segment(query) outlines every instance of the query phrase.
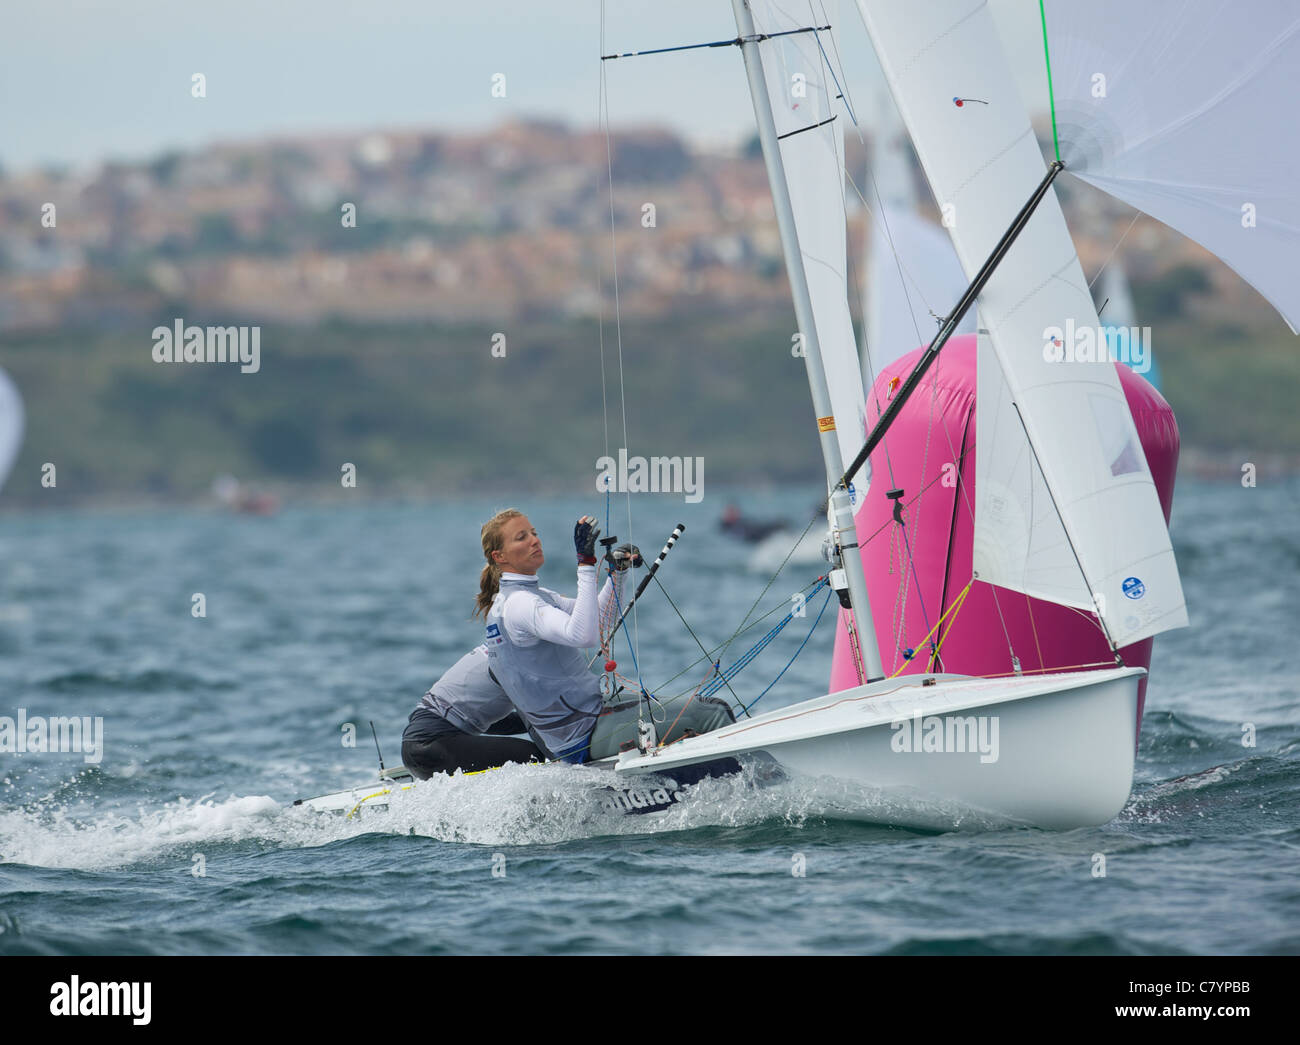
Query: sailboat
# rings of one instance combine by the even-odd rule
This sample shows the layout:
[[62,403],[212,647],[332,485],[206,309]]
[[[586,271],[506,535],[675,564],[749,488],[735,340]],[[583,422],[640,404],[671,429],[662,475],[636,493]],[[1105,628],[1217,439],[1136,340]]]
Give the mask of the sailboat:
[[[1102,824],[1119,814],[1131,792],[1143,668],[1123,663],[1121,649],[1188,623],[1181,583],[1157,492],[1113,363],[1070,354],[1056,330],[1102,326],[1053,188],[1062,170],[1079,177],[1198,240],[1256,287],[1294,327],[1300,296],[1285,262],[1296,257],[1300,225],[1289,163],[1276,162],[1274,134],[1241,135],[1240,127],[1265,130],[1293,91],[1300,46],[1300,18],[1283,2],[1261,3],[1243,20],[1219,4],[1098,0],[1085,6],[1045,0],[1040,9],[1053,119],[1052,161],[1046,163],[984,0],[855,0],[944,222],[967,285],[870,430],[847,296],[842,101],[848,103],[834,27],[823,2],[732,0],[738,33],[732,43],[742,52],[796,311],[826,476],[833,587],[848,631],[857,684],[664,746],[647,744],[596,764],[622,785],[667,780],[726,764],[764,763],[792,776],[835,779],[869,796],[856,815],[908,826],[941,826],[969,814],[1055,830]],[[884,676],[856,526],[870,462],[899,412],[972,308],[978,336],[978,473],[971,583],[993,585],[1077,610],[1103,631],[1114,661],[1080,669],[984,678],[945,673]],[[1239,144],[1229,163],[1219,145],[1230,137]]]
[[[937,202],[969,286],[870,434],[863,432],[855,405],[826,394],[846,387],[833,373],[851,335],[841,306],[843,250],[827,231],[829,215],[807,216],[810,200],[837,201],[843,182],[831,164],[839,143],[837,47],[823,7],[760,0],[732,0],[800,324],[831,496],[830,525],[839,556],[832,578],[857,625],[851,635],[861,685],[789,706],[656,751],[622,756],[619,774],[657,773],[723,756],[764,755],[794,773],[836,778],[916,799],[914,810],[964,808],[1059,830],[1107,822],[1122,809],[1131,791],[1141,669],[1121,663],[1120,648],[1188,623],[1181,584],[1158,497],[1113,365],[1056,354],[1051,328],[1101,326],[1051,182],[1063,169],[1166,222],[1213,251],[1264,294],[1292,325],[1298,294],[1284,261],[1297,256],[1295,195],[1271,150],[1275,135],[1241,136],[1240,126],[1266,129],[1294,89],[1300,18],[1283,3],[1262,4],[1246,26],[1215,4],[1045,3],[1041,12],[1054,118],[1053,162],[1045,163],[988,8],[981,0],[857,0],[857,6]],[[977,314],[979,369],[976,526],[972,582],[996,585],[1080,610],[1103,629],[1116,663],[1089,670],[982,679],[933,674],[883,680],[867,592],[862,588],[849,486],[970,306]],[[998,739],[996,758],[972,742],[984,722]],[[891,804],[890,820],[923,822],[928,814]],[[810,97],[793,105],[789,85],[800,72]],[[1231,138],[1245,151],[1225,162],[1221,144]],[[830,271],[835,271],[835,301],[825,302]],[[818,183],[813,154],[824,161]]]
[[13,381],[5,371],[0,370],[0,488],[4,485],[22,445],[25,422],[25,414],[21,395]]

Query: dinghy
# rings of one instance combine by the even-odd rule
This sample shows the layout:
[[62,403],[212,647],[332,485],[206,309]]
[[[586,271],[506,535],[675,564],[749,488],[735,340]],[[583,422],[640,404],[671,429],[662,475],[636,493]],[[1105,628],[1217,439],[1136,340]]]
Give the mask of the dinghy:
[[[1107,340],[1052,186],[1064,170],[1163,220],[1212,250],[1265,295],[1293,325],[1300,291],[1285,275],[1297,253],[1296,195],[1272,150],[1298,66],[1300,19],[1283,2],[1268,3],[1246,24],[1215,3],[1043,4],[1044,61],[1052,71],[1053,161],[1046,165],[987,7],[981,0],[857,0],[857,5],[938,205],[968,286],[868,433],[861,384],[848,376],[854,341],[846,308],[841,117],[851,104],[827,6],[732,0],[738,32],[790,278],[827,476],[833,585],[844,607],[856,684],[676,744],[621,754],[615,772],[629,778],[716,757],[770,757],[792,774],[845,779],[912,797],[915,807],[964,808],[1054,830],[1105,823],[1122,809],[1131,791],[1142,667],[1125,664],[1121,651],[1188,622],[1182,589],[1155,483],[1111,359],[1063,343],[1064,330],[1097,331]],[[978,468],[971,584],[992,585],[1069,608],[1104,634],[1109,660],[1080,671],[1023,672],[996,679],[924,674],[884,679],[855,527],[867,462],[945,344],[973,310],[978,340]],[[885,820],[922,823],[892,802]],[[1114,96],[1099,92],[1097,73],[1109,72]]]
[[[848,305],[843,119],[856,122],[829,5],[733,0],[737,38],[669,49],[737,47],[743,57],[794,303],[826,478],[830,586],[838,597],[855,685],[820,695],[662,746],[646,728],[635,746],[591,765],[612,774],[610,786],[652,788],[715,767],[766,765],[787,776],[850,782],[880,800],[857,809],[860,818],[928,828],[973,813],[995,820],[1061,830],[1106,823],[1126,805],[1132,785],[1142,667],[1124,662],[1122,651],[1189,622],[1157,488],[1113,362],[1064,335],[1066,330],[1104,332],[1052,184],[1064,170],[1173,226],[1222,258],[1275,305],[1292,327],[1300,309],[1300,286],[1290,276],[1300,243],[1300,221],[1291,174],[1296,142],[1278,134],[1300,64],[1300,17],[1282,0],[1256,4],[1248,20],[1218,2],[1044,1],[1039,12],[1053,119],[1050,163],[1045,162],[988,8],[982,0],[857,0],[857,6],[940,211],[967,286],[868,430],[866,399]],[[947,343],[972,313],[976,320],[979,424],[970,576],[959,583],[994,586],[1069,609],[1104,636],[1107,659],[1078,670],[1021,671],[999,677],[972,677],[947,658],[944,673],[884,673],[856,527],[870,474],[865,467]],[[405,784],[394,777],[369,796],[353,790],[303,804],[352,811]],[[940,617],[927,641],[942,646],[945,617]],[[602,56],[605,61],[659,53],[634,51]]]

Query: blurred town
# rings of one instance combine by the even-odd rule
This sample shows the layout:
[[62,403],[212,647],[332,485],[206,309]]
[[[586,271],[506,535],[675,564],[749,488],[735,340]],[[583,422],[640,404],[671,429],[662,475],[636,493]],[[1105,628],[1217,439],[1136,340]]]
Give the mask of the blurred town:
[[[373,134],[222,145],[136,164],[110,163],[86,175],[34,172],[0,177],[0,331],[148,321],[171,301],[271,321],[310,323],[335,318],[372,322],[494,320],[523,316],[586,317],[599,313],[598,272],[609,275],[610,225],[604,134],[527,121],[475,134]],[[789,312],[784,271],[764,167],[755,142],[733,154],[701,153],[667,130],[614,131],[610,156],[622,253],[618,275],[624,316],[771,310]],[[1064,199],[1086,272],[1101,267],[1133,213],[1106,196],[1077,188]],[[1123,245],[1130,278],[1141,285],[1185,263],[1213,271],[1203,250],[1151,221]],[[861,258],[865,211],[850,190],[851,252]],[[864,146],[849,138],[849,161],[864,196],[867,176]],[[42,205],[56,203],[56,226],[42,227]],[[654,226],[642,224],[644,202],[655,205]],[[1230,276],[1219,281],[1220,298],[1237,285]],[[356,210],[350,225],[342,210],[349,202]]]
[[[639,388],[662,396],[655,417],[708,443],[730,432],[736,445],[708,444],[717,461],[755,464],[740,446],[754,437],[732,423],[767,411],[765,395],[781,393],[781,411],[808,411],[802,372],[787,365],[793,315],[765,172],[757,144],[704,151],[664,128],[579,130],[550,122],[525,120],[474,133],[376,132],[227,143],[84,171],[0,171],[0,359],[28,400],[29,436],[5,502],[48,502],[35,469],[61,452],[75,476],[67,497],[116,491],[191,497],[224,472],[286,480],[309,478],[338,456],[367,460],[371,475],[398,482],[407,471],[452,485],[480,473],[491,447],[453,441],[459,411],[494,409],[468,356],[504,328],[533,353],[532,392],[547,405],[575,366],[596,367],[595,345],[614,316],[612,245],[617,251],[618,306],[628,341],[654,347],[656,367],[677,367],[671,377],[643,370]],[[1080,183],[1061,179],[1059,191],[1087,275],[1122,259],[1142,323],[1153,327],[1155,351],[1192,460],[1253,453],[1289,466],[1300,456],[1300,424],[1291,405],[1300,389],[1290,331],[1253,290],[1195,244]],[[150,364],[148,330],[175,317],[196,323],[263,323],[262,351],[270,360],[238,408]],[[863,283],[869,147],[851,134],[848,139],[851,282]],[[747,401],[728,383],[726,351],[760,343],[776,346],[771,359],[745,374],[758,389]],[[131,448],[163,432],[190,437],[209,451],[161,462]],[[768,452],[766,476],[816,475],[816,446]],[[708,403],[715,422],[701,430],[676,415],[699,412]],[[285,406],[315,387],[310,417]],[[556,404],[571,410],[602,402],[595,384],[580,403]],[[92,448],[115,445],[112,465]],[[684,386],[700,394],[693,402],[672,394]],[[710,364],[694,349],[719,345]],[[211,444],[219,438],[236,448],[222,455]],[[544,453],[528,475],[547,474]],[[921,199],[931,199],[915,169]]]

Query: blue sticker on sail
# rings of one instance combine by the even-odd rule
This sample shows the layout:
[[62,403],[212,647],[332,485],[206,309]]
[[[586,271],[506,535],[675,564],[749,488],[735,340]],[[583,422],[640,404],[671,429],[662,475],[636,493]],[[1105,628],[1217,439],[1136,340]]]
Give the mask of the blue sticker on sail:
[[851,505],[856,505],[856,490],[855,485],[851,481],[848,486],[848,491],[850,498]]
[[1136,600],[1143,597],[1146,589],[1142,581],[1136,577],[1128,577],[1122,583],[1122,589],[1125,596],[1131,599]]

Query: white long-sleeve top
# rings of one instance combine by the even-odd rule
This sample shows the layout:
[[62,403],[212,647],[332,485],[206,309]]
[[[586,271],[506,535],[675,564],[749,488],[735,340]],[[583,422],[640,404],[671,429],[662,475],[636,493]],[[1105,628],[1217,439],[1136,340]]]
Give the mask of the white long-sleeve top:
[[[556,605],[549,604],[534,591],[515,589],[501,608],[502,622],[511,641],[522,647],[532,646],[539,641],[547,641],[568,647],[591,648],[599,645],[599,621],[617,592],[620,607],[627,608],[622,590],[626,571],[616,571],[597,596],[595,591],[597,567],[579,565],[577,569],[577,593],[575,598],[570,598],[548,589],[538,588],[555,600]],[[507,572],[502,574],[502,580],[533,582],[536,577]]]

